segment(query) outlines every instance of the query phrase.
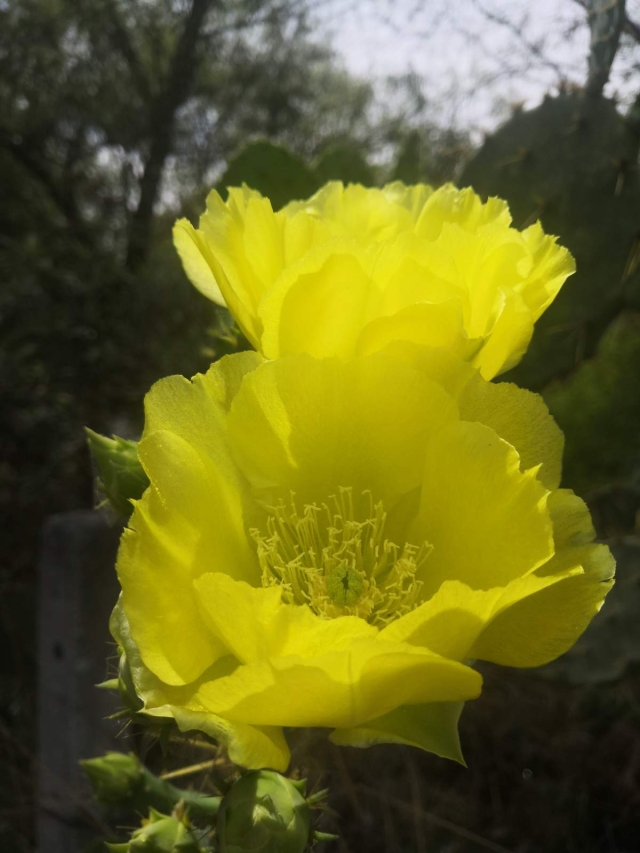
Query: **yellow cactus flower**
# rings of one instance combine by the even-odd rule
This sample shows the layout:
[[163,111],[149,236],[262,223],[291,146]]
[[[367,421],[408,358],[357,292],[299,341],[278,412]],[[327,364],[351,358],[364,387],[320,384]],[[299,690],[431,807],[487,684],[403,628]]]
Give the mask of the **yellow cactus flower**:
[[249,340],[268,359],[303,351],[319,357],[366,355],[382,349],[389,341],[406,340],[432,346],[447,346],[478,367],[488,380],[518,363],[528,346],[536,319],[545,311],[574,267],[572,256],[536,223],[521,232],[512,227],[507,203],[492,197],[485,203],[470,189],[459,190],[449,184],[434,191],[426,185],[409,186],[397,182],[378,190],[332,182],[307,201],[290,203],[275,214],[268,199],[246,187],[230,189],[226,204],[215,190],[211,192],[197,231],[185,218],[176,223],[173,237],[188,277],[205,296],[228,308]]
[[467,663],[475,658],[521,668],[543,664],[568,650],[598,610],[612,581],[613,563],[607,547],[597,544],[584,502],[559,486],[562,436],[539,397],[509,384],[492,384],[447,352],[400,342],[381,353],[345,361],[295,354],[267,362],[257,352],[228,356],[191,381],[175,376],[157,382],[146,398],[146,424],[138,455],[151,482],[123,535],[117,565],[123,595],[112,620],[114,636],[124,648],[146,714],[173,717],[183,730],[199,729],[227,744],[232,760],[247,767],[285,769],[290,758],[282,727],[326,727],[337,743],[363,745],[379,741],[406,742],[461,761],[457,730],[461,702],[478,696],[482,679]]

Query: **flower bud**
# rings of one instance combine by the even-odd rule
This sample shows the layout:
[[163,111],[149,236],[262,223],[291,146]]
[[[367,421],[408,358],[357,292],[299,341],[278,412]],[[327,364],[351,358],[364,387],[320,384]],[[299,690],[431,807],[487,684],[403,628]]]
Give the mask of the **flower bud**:
[[105,806],[116,806],[134,796],[143,783],[141,766],[138,760],[134,755],[115,752],[110,752],[99,758],[83,760],[80,763],[92,786],[96,799]]
[[303,796],[304,784],[294,782],[273,771],[264,770],[246,773],[236,782],[223,799],[218,813],[217,830],[220,853],[303,853],[307,846],[310,834],[310,810]]
[[115,436],[111,439],[86,429],[89,447],[98,469],[99,474],[98,487],[113,510],[121,517],[128,518],[132,511],[131,501],[139,499],[149,484],[149,480],[140,463],[137,453],[137,443]]
[[198,829],[195,833],[187,822],[177,817],[165,815],[152,809],[141,827],[133,832],[129,841],[121,844],[107,844],[108,849],[113,853],[202,853],[209,848],[201,845],[200,840],[204,834]]

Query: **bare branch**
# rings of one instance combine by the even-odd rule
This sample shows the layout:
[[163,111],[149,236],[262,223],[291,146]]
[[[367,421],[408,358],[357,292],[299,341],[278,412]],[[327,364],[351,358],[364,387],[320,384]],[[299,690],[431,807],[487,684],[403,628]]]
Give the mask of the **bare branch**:
[[[129,32],[121,19],[116,6],[115,0],[102,0],[98,5],[80,0],[73,2],[67,0],[70,10],[74,11],[80,8],[86,18],[95,18],[97,12],[104,23],[105,30],[115,51],[120,54],[128,66],[134,83],[141,97],[146,100],[151,100],[153,96],[151,84],[146,70],[130,38]],[[92,33],[92,27],[88,27],[89,32]]]
[[539,45],[531,41],[525,36],[522,28],[506,17],[486,8],[477,0],[472,0],[472,3],[481,14],[488,20],[504,28],[517,38],[522,45],[545,66],[553,70],[557,77],[559,82],[564,80],[565,75],[561,67],[547,56]]
[[115,5],[111,0],[106,0],[104,8],[111,27],[112,38],[114,45],[124,58],[128,65],[135,83],[142,98],[149,101],[152,97],[152,88],[145,68],[130,39],[128,30],[121,20]]

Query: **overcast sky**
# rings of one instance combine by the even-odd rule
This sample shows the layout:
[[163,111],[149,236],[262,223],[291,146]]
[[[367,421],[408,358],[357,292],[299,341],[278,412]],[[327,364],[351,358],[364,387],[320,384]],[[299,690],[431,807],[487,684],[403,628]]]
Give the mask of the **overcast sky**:
[[[503,117],[510,103],[537,104],[547,91],[553,91],[561,79],[577,84],[584,84],[589,37],[585,13],[575,0],[406,0],[329,0],[322,5],[321,16],[325,26],[332,32],[333,42],[350,70],[362,76],[377,78],[414,71],[424,79],[425,94],[437,103],[444,119],[487,130]],[[632,48],[628,45],[618,56],[607,92],[628,99],[632,88],[640,89],[640,74],[637,67],[640,57],[640,46]],[[627,0],[628,16],[640,19],[640,0]]]

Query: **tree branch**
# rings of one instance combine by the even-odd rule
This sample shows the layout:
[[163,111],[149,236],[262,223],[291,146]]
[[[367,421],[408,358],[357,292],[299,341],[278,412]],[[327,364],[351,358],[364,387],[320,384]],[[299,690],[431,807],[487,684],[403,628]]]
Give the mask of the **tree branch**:
[[130,38],[130,34],[121,19],[117,9],[115,0],[101,0],[97,3],[91,3],[86,0],[67,0],[67,4],[71,13],[77,13],[79,8],[87,20],[91,20],[91,25],[87,22],[87,31],[92,39],[96,30],[96,18],[104,28],[115,51],[121,55],[128,65],[134,84],[142,98],[150,101],[153,96],[151,82],[144,66]]
[[625,24],[625,0],[588,0],[587,6],[588,12],[588,21],[591,35],[588,62],[588,76],[586,88],[587,93],[592,96],[600,96],[608,80],[613,62],[618,48],[620,36]]
[[543,64],[555,72],[559,81],[564,79],[564,73],[561,67],[551,59],[545,55],[541,47],[528,39],[524,34],[521,27],[517,25],[508,18],[486,8],[477,0],[472,0],[473,4],[486,19],[506,29],[521,42],[524,47]]
[[170,153],[173,140],[177,110],[188,96],[197,66],[196,50],[206,15],[215,0],[193,0],[191,8],[174,54],[166,83],[153,108],[150,123],[150,144],[149,153],[140,185],[140,197],[138,205],[130,221],[126,266],[134,272],[144,261],[148,252],[154,208],[166,159]]
[[112,39],[115,47],[127,62],[136,86],[142,98],[149,101],[153,98],[152,87],[145,68],[132,43],[128,31],[122,22],[115,5],[111,0],[105,0],[103,6],[111,28]]
[[4,134],[0,132],[0,143],[13,157],[44,189],[66,221],[69,229],[80,242],[86,245],[91,245],[92,241],[89,235],[86,224],[78,211],[72,191],[62,189],[38,157],[31,153],[25,145],[16,143]]
[[[631,36],[635,40],[640,43],[640,24],[630,18],[626,12],[625,13],[623,27],[623,32],[626,34]],[[589,14],[590,9],[588,0],[574,0],[573,1]]]

